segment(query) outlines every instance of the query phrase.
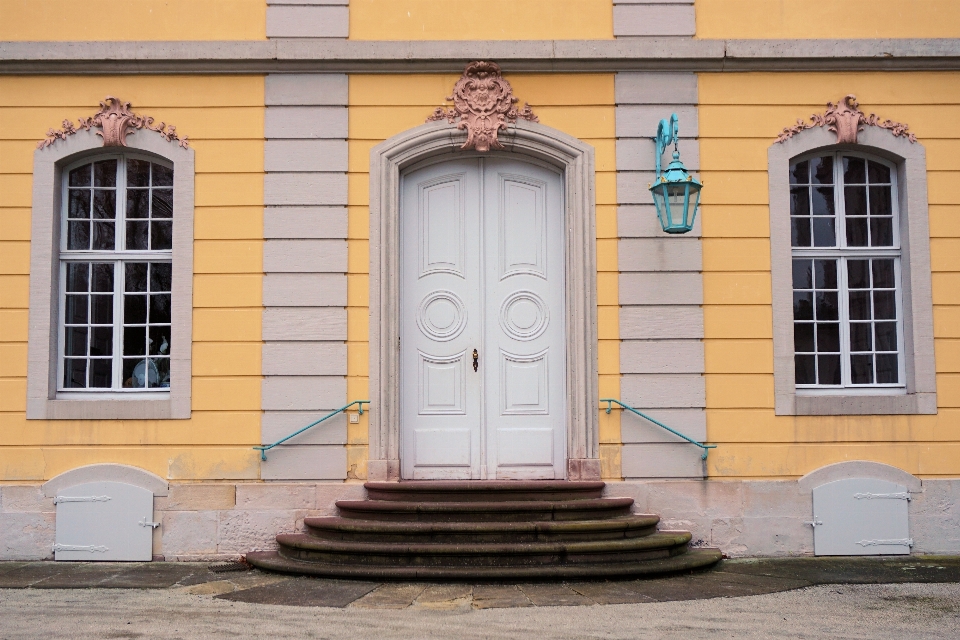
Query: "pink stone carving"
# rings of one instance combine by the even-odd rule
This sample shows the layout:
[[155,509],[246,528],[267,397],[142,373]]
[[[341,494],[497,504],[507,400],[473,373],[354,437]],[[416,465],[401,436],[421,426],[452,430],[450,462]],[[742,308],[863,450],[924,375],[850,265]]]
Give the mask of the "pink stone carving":
[[491,62],[476,61],[467,65],[461,77],[455,85],[452,96],[445,98],[455,103],[452,108],[439,107],[427,118],[427,122],[445,120],[452,124],[456,122],[458,129],[466,129],[468,137],[461,150],[475,149],[480,152],[504,148],[498,139],[498,131],[507,129],[508,123],[515,123],[518,118],[534,122],[539,122],[528,103],[520,110],[515,106],[519,101],[513,94],[511,85],[503,78],[499,65]]
[[836,134],[838,144],[856,144],[858,140],[858,133],[863,130],[864,126],[873,126],[889,130],[896,137],[906,137],[912,144],[917,141],[916,136],[908,131],[910,126],[889,120],[882,120],[874,114],[867,115],[860,109],[855,95],[850,94],[837,104],[831,102],[827,103],[827,110],[822,114],[812,114],[808,123],[799,118],[796,125],[784,129],[777,138],[777,143],[782,143],[804,130],[827,125],[828,129]]
[[153,117],[140,116],[132,112],[130,103],[121,101],[113,96],[107,96],[100,104],[100,111],[91,117],[78,119],[79,130],[70,120],[64,120],[60,130],[49,129],[46,138],[37,143],[37,149],[47,148],[58,140],[63,140],[81,130],[99,129],[96,133],[101,136],[105,147],[126,146],[126,136],[140,129],[146,129],[159,133],[166,141],[176,141],[182,148],[187,148],[189,144],[188,136],[178,136],[175,126],[161,122],[155,126]]

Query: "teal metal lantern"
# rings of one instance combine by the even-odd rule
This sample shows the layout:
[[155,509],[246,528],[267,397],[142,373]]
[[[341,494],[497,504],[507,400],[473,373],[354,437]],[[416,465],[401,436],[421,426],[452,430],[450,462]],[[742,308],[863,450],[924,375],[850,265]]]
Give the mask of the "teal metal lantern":
[[[653,185],[647,185],[652,194],[660,222],[664,232],[671,234],[681,234],[689,232],[693,228],[699,203],[702,184],[693,178],[680,160],[680,154],[678,148],[678,117],[674,112],[669,121],[663,118],[659,124],[656,139],[656,179]],[[661,169],[661,158],[664,151],[671,143],[674,145],[673,158],[664,173]]]

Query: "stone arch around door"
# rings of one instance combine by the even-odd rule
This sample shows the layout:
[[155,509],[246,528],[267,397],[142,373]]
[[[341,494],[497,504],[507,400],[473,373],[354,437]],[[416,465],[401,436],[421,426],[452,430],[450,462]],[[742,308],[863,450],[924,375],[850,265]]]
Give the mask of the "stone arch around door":
[[[562,170],[564,195],[565,271],[567,480],[600,479],[598,422],[599,418],[597,347],[595,164],[593,147],[569,135],[537,123],[520,121],[499,135],[505,153],[546,162]],[[478,153],[461,151],[467,134],[444,123],[429,123],[396,135],[371,149],[370,186],[370,391],[371,395],[368,478],[372,480],[394,480],[400,478],[400,343],[400,176],[403,169],[429,158],[477,157]]]

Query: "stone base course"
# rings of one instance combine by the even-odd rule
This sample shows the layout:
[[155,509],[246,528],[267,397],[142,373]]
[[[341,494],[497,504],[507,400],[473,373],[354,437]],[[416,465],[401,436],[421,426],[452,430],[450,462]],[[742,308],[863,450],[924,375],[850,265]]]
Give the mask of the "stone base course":
[[[162,523],[154,534],[154,556],[170,561],[208,561],[234,559],[251,550],[275,550],[277,533],[303,531],[303,518],[336,514],[336,500],[365,498],[363,484],[330,482],[252,483],[171,483],[168,496],[156,497],[154,520]],[[729,557],[801,556],[813,554],[813,533],[807,522],[812,517],[812,497],[796,481],[708,480],[652,480],[607,483],[604,495],[632,497],[636,512],[661,515],[660,529],[685,529],[693,532],[692,546],[718,547]],[[44,497],[39,485],[0,485],[0,560],[51,560],[55,533],[55,507],[51,498]],[[910,527],[914,554],[960,554],[960,479],[923,479],[919,492],[911,492]]]

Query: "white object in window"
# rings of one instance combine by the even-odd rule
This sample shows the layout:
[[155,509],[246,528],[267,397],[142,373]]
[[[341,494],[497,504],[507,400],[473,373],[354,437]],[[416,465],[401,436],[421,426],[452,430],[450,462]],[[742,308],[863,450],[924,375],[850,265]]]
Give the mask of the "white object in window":
[[103,156],[73,164],[63,171],[60,261],[60,296],[58,390],[63,391],[168,391],[171,383],[170,360],[173,349],[171,331],[172,285],[173,189],[174,169],[169,163],[139,155],[127,154]]
[[798,391],[850,388],[904,388],[904,370],[899,228],[896,167],[884,160],[847,151],[802,157],[790,164],[790,201],[792,260],[795,381]]

